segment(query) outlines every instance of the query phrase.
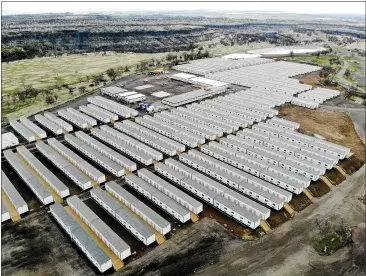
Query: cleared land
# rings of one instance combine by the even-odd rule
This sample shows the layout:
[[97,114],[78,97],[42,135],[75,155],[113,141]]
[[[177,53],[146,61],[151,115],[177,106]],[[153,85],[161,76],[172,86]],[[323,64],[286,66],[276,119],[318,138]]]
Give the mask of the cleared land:
[[301,124],[300,131],[314,133],[316,133],[326,138],[328,141],[336,143],[349,147],[356,157],[362,160],[365,160],[365,147],[354,128],[351,118],[346,113],[334,111],[311,110],[303,107],[288,106],[284,106],[280,109],[280,113],[290,120]]

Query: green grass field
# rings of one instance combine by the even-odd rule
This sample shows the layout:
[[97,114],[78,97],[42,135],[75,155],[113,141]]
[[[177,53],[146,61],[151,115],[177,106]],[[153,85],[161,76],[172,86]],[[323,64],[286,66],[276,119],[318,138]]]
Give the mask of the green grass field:
[[[63,103],[68,100],[79,96],[78,87],[83,86],[87,87],[87,92],[102,86],[102,83],[98,86],[90,87],[89,82],[85,77],[105,72],[108,68],[115,68],[129,66],[132,72],[136,65],[141,61],[153,59],[163,59],[168,53],[148,54],[133,54],[111,53],[106,52],[106,56],[98,53],[71,55],[66,55],[59,57],[45,57],[11,62],[2,64],[2,116],[8,118],[17,118],[21,116],[29,116],[43,110]],[[25,86],[31,85],[35,88],[44,89],[48,89],[54,85],[68,84],[75,88],[74,94],[70,94],[67,88],[63,88],[59,90],[52,90],[52,95],[57,94],[57,101],[52,104],[46,104],[44,95],[39,95],[36,100],[27,100],[23,102],[18,101],[14,103],[11,96],[23,90]],[[110,81],[109,77],[105,76],[106,80]]]

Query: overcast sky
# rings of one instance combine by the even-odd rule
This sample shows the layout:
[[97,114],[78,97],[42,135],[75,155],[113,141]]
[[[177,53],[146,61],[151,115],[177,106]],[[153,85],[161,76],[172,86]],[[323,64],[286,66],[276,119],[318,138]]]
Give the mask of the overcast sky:
[[171,10],[211,10],[220,11],[229,10],[238,12],[241,11],[277,11],[293,13],[311,13],[315,14],[319,13],[326,14],[365,14],[365,2],[287,2],[263,3],[245,2],[235,3],[213,2],[209,3],[199,2],[191,3],[187,2],[169,3],[147,2],[143,3],[131,2],[127,3],[119,2],[2,2],[2,14],[5,15],[9,14],[42,13],[72,12],[77,13],[103,12],[134,11],[148,11]]

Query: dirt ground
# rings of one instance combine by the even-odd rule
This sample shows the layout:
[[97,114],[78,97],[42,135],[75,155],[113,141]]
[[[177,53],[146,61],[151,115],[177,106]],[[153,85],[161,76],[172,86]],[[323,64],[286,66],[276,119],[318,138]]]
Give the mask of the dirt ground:
[[300,123],[300,131],[314,133],[316,133],[324,137],[331,142],[350,147],[355,156],[362,160],[365,160],[365,146],[360,139],[356,132],[351,119],[348,115],[342,112],[332,111],[311,110],[307,108],[286,105],[280,108],[280,114],[284,116],[288,119],[295,122]]
[[318,84],[318,82],[321,78],[318,71],[313,73],[308,74],[304,76],[303,76],[299,79],[301,83],[309,85],[313,85],[311,86],[316,87]]
[[355,275],[359,276],[366,275],[365,251],[365,237],[349,246],[338,251],[334,255],[327,257],[321,257],[312,249],[312,242],[318,231],[314,223],[316,218],[327,218],[334,225],[344,218],[349,225],[354,227],[358,225],[364,232],[365,212],[365,205],[357,198],[365,191],[365,166],[353,175],[348,177],[343,183],[319,199],[315,199],[314,203],[300,213],[296,213],[294,219],[273,230],[270,234],[263,237],[258,241],[243,245],[237,250],[221,258],[219,262],[198,271],[196,275],[259,275],[263,276],[312,275]]
[[308,188],[315,198],[316,197],[321,197],[327,193],[330,192],[330,188],[324,183],[320,180],[317,181],[311,184]]

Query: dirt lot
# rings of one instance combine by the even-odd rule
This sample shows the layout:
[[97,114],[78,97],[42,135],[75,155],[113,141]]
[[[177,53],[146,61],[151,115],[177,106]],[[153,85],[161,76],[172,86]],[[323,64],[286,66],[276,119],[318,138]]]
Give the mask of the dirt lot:
[[299,77],[300,82],[304,83],[302,84],[313,85],[311,86],[316,87],[318,84],[318,82],[321,78],[319,72],[314,72],[301,77],[300,79]]
[[286,105],[280,109],[280,114],[284,116],[288,119],[295,122],[300,123],[300,131],[305,132],[316,133],[324,137],[331,142],[350,147],[355,156],[362,160],[365,160],[365,146],[358,136],[353,125],[352,121],[348,115],[342,112],[332,111],[311,110],[306,108]]

